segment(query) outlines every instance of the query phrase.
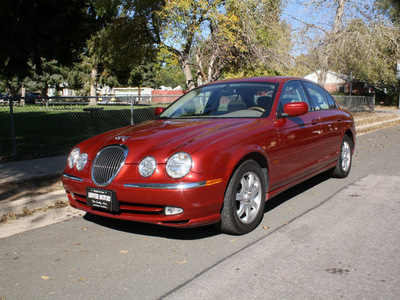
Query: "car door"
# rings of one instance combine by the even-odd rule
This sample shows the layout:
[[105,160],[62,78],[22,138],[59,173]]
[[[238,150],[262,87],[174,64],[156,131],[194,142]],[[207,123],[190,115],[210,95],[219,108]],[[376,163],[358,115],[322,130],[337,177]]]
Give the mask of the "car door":
[[337,110],[337,105],[330,95],[319,86],[315,84],[304,82],[304,85],[309,98],[314,108],[313,109],[318,113],[321,127],[322,146],[320,150],[323,157],[322,165],[327,165],[337,160],[338,153],[339,154],[342,136],[342,127],[341,118]]
[[302,85],[299,81],[291,81],[286,83],[281,93],[278,107],[276,124],[279,140],[279,153],[278,157],[280,180],[281,185],[287,184],[308,175],[316,169],[321,160],[320,150],[322,143],[320,122],[318,112],[314,111],[310,109],[306,114],[295,117],[286,117],[282,116],[284,104],[291,102],[305,102],[311,107],[308,101]]

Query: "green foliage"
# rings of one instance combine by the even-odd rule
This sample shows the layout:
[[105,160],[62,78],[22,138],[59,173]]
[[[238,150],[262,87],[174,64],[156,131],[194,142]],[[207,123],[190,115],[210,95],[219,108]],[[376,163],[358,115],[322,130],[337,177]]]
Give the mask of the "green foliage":
[[235,70],[239,67],[253,69],[256,65],[268,68],[279,58],[271,54],[276,53],[278,48],[272,49],[272,47],[279,38],[280,18],[280,11],[281,1],[263,0],[246,0],[240,1],[226,0],[222,1],[202,0],[191,1],[169,0],[158,14],[161,26],[160,40],[162,45],[176,56],[184,73],[187,85],[191,84],[193,73],[196,72],[198,83],[203,83],[217,80],[223,72]]
[[375,0],[375,4],[376,6],[382,13],[387,15],[392,21],[394,23],[400,24],[400,1],[396,0]]
[[43,58],[41,58],[41,73],[36,72],[37,67],[31,63],[33,62],[28,62],[28,66],[30,66],[30,74],[23,81],[23,86],[26,88],[27,92],[33,92],[40,91],[42,95],[47,96],[47,89],[50,87],[54,87],[57,91],[64,81],[63,71],[56,60],[47,61]]
[[110,5],[107,1],[102,1],[96,5],[99,11],[108,10],[109,23],[92,37],[88,43],[87,61],[93,68],[96,67],[99,72],[98,82],[101,86],[105,85],[114,86],[156,86],[154,70],[154,62],[157,52],[157,30],[156,21],[154,17],[154,11],[160,8],[164,1],[136,0],[127,0],[123,1],[111,1],[111,10]]
[[360,19],[353,19],[343,30],[341,34],[338,38],[338,42],[336,48],[336,52],[331,62],[331,69],[339,71],[346,74],[352,73],[356,80],[363,81],[376,86],[395,85],[397,82],[395,69],[396,63],[399,58],[400,53],[396,50],[396,46],[388,35],[387,31],[383,32],[381,28],[370,26]]
[[155,79],[157,87],[162,86],[168,86],[173,88],[179,86],[186,90],[184,75],[177,59],[174,55],[165,48],[161,48],[158,53],[156,60],[157,63],[154,65]]
[[89,72],[83,65],[82,67],[82,63],[75,63],[73,67],[71,68],[67,68],[63,69],[64,78],[69,88],[79,92],[77,93],[81,95],[85,94],[84,90],[85,88],[85,84],[90,81],[90,77]]
[[[154,13],[157,10],[161,8],[163,1],[159,0],[144,0],[140,1],[136,0],[122,0],[114,2],[120,4],[114,8],[115,12],[108,25],[98,32],[91,41],[89,55],[95,55],[99,58],[106,68],[110,68],[120,70],[128,69],[132,66],[141,64],[145,58],[153,58],[157,52],[157,34],[158,30]],[[106,7],[108,2],[103,2]]]
[[4,79],[11,79],[16,76],[23,79],[28,73],[30,69],[28,62],[32,62],[38,74],[42,71],[41,57],[50,60],[56,59],[63,64],[70,64],[78,58],[88,37],[95,30],[98,20],[90,0],[63,0],[59,1],[47,0],[21,0],[17,1],[0,1],[0,31],[2,35],[2,47],[0,47],[0,73]]

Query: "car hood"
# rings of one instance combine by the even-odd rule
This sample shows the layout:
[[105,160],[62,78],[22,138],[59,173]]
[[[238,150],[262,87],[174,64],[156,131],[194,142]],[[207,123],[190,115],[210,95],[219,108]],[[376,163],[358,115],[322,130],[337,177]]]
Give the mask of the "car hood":
[[158,163],[165,163],[169,156],[178,151],[185,151],[191,154],[196,151],[212,144],[222,139],[226,139],[229,143],[234,144],[233,135],[237,135],[241,131],[246,131],[260,123],[258,119],[230,119],[184,120],[180,119],[178,120],[154,120],[131,126],[125,127],[107,132],[87,140],[80,144],[81,151],[88,153],[90,161],[94,158],[98,151],[108,145],[122,144],[128,146],[129,152],[125,163],[138,163],[146,156],[151,155],[157,158]]

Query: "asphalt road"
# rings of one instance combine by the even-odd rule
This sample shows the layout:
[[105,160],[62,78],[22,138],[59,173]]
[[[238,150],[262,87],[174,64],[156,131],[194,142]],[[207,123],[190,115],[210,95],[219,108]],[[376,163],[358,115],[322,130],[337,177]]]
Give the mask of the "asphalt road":
[[398,299],[400,292],[400,255],[399,214],[400,198],[398,191],[400,180],[400,125],[358,137],[351,175],[345,179],[328,179],[323,176],[318,176],[267,202],[264,218],[257,230],[243,236],[232,236],[221,234],[211,227],[183,230],[85,216],[0,239],[0,298],[13,299],[156,299],[160,298],[181,299],[333,299],[341,298],[354,299]]

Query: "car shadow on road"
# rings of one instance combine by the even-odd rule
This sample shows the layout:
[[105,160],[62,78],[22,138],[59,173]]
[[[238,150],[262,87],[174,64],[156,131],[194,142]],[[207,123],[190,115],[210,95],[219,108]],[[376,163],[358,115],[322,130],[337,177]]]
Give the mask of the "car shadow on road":
[[201,239],[221,234],[214,225],[191,228],[176,228],[144,223],[114,219],[106,218],[99,216],[87,213],[84,217],[85,220],[92,222],[101,226],[107,227],[116,230],[134,234],[141,235],[161,237],[172,239],[185,240],[194,240]]
[[331,178],[328,173],[322,173],[311,178],[302,183],[295,186],[270,199],[266,201],[265,207],[264,209],[264,213],[267,213],[282,204],[296,196],[297,196],[310,189],[318,185]]
[[[194,240],[206,238],[222,234],[214,225],[191,228],[179,228],[167,227],[151,224],[129,221],[107,218],[88,213],[84,216],[84,220],[115,230],[140,235],[161,237],[180,240]],[[329,179],[328,175],[322,174],[323,175],[318,175],[290,189],[267,201],[265,206],[264,213],[266,213],[272,210],[287,201],[298,195]]]

